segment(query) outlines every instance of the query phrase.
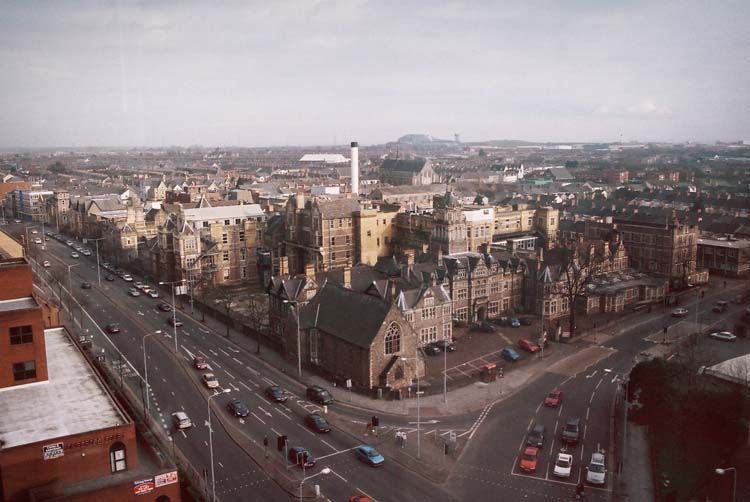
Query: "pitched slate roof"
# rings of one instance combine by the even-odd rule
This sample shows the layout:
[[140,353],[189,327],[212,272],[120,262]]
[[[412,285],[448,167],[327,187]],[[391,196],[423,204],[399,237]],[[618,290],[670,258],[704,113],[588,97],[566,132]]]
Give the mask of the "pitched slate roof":
[[305,329],[316,328],[338,338],[365,349],[369,349],[382,326],[391,308],[391,304],[375,296],[363,293],[359,293],[328,282],[323,287],[310,302],[301,309],[300,316],[300,328]]
[[324,199],[317,198],[313,201],[317,206],[321,214],[324,219],[341,218],[348,218],[352,217],[352,213],[361,209],[358,199],[346,198]]
[[392,171],[411,172],[415,173],[421,171],[426,163],[426,159],[385,159],[379,169],[386,171]]

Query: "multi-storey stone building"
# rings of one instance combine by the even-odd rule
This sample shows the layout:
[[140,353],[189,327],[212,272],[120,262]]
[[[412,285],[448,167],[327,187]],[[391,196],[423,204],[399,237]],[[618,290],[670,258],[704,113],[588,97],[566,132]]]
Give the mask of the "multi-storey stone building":
[[414,159],[385,159],[380,167],[380,180],[382,184],[399,185],[429,185],[435,183],[440,183],[440,177],[435,171],[430,161],[422,158],[416,158]]

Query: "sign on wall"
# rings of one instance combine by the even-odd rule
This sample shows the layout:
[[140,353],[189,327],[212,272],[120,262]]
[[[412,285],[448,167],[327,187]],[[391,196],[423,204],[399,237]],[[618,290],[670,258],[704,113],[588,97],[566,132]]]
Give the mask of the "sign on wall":
[[150,493],[154,490],[155,486],[153,478],[144,478],[146,479],[137,480],[133,482],[133,491],[135,495],[141,495]]
[[178,471],[170,471],[172,472],[163,473],[155,476],[154,479],[155,483],[155,487],[160,487],[179,482],[178,481]]
[[43,459],[48,460],[58,458],[64,456],[64,447],[62,442],[43,446]]

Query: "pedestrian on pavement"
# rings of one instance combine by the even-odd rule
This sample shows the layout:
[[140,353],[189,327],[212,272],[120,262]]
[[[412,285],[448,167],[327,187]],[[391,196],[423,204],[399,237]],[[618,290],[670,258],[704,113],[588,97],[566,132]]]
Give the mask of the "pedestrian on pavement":
[[576,488],[576,492],[575,493],[576,499],[580,499],[583,498],[584,494],[584,486],[583,482],[579,482],[579,483]]

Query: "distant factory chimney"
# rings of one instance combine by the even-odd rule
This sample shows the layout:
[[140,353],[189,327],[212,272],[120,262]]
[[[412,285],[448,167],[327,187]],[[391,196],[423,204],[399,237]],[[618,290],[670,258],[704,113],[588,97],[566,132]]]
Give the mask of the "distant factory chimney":
[[359,174],[358,151],[358,142],[351,142],[351,192],[354,194],[358,194],[359,188]]
[[460,139],[460,135],[459,133],[455,133],[454,136],[454,142],[457,143],[461,143]]

